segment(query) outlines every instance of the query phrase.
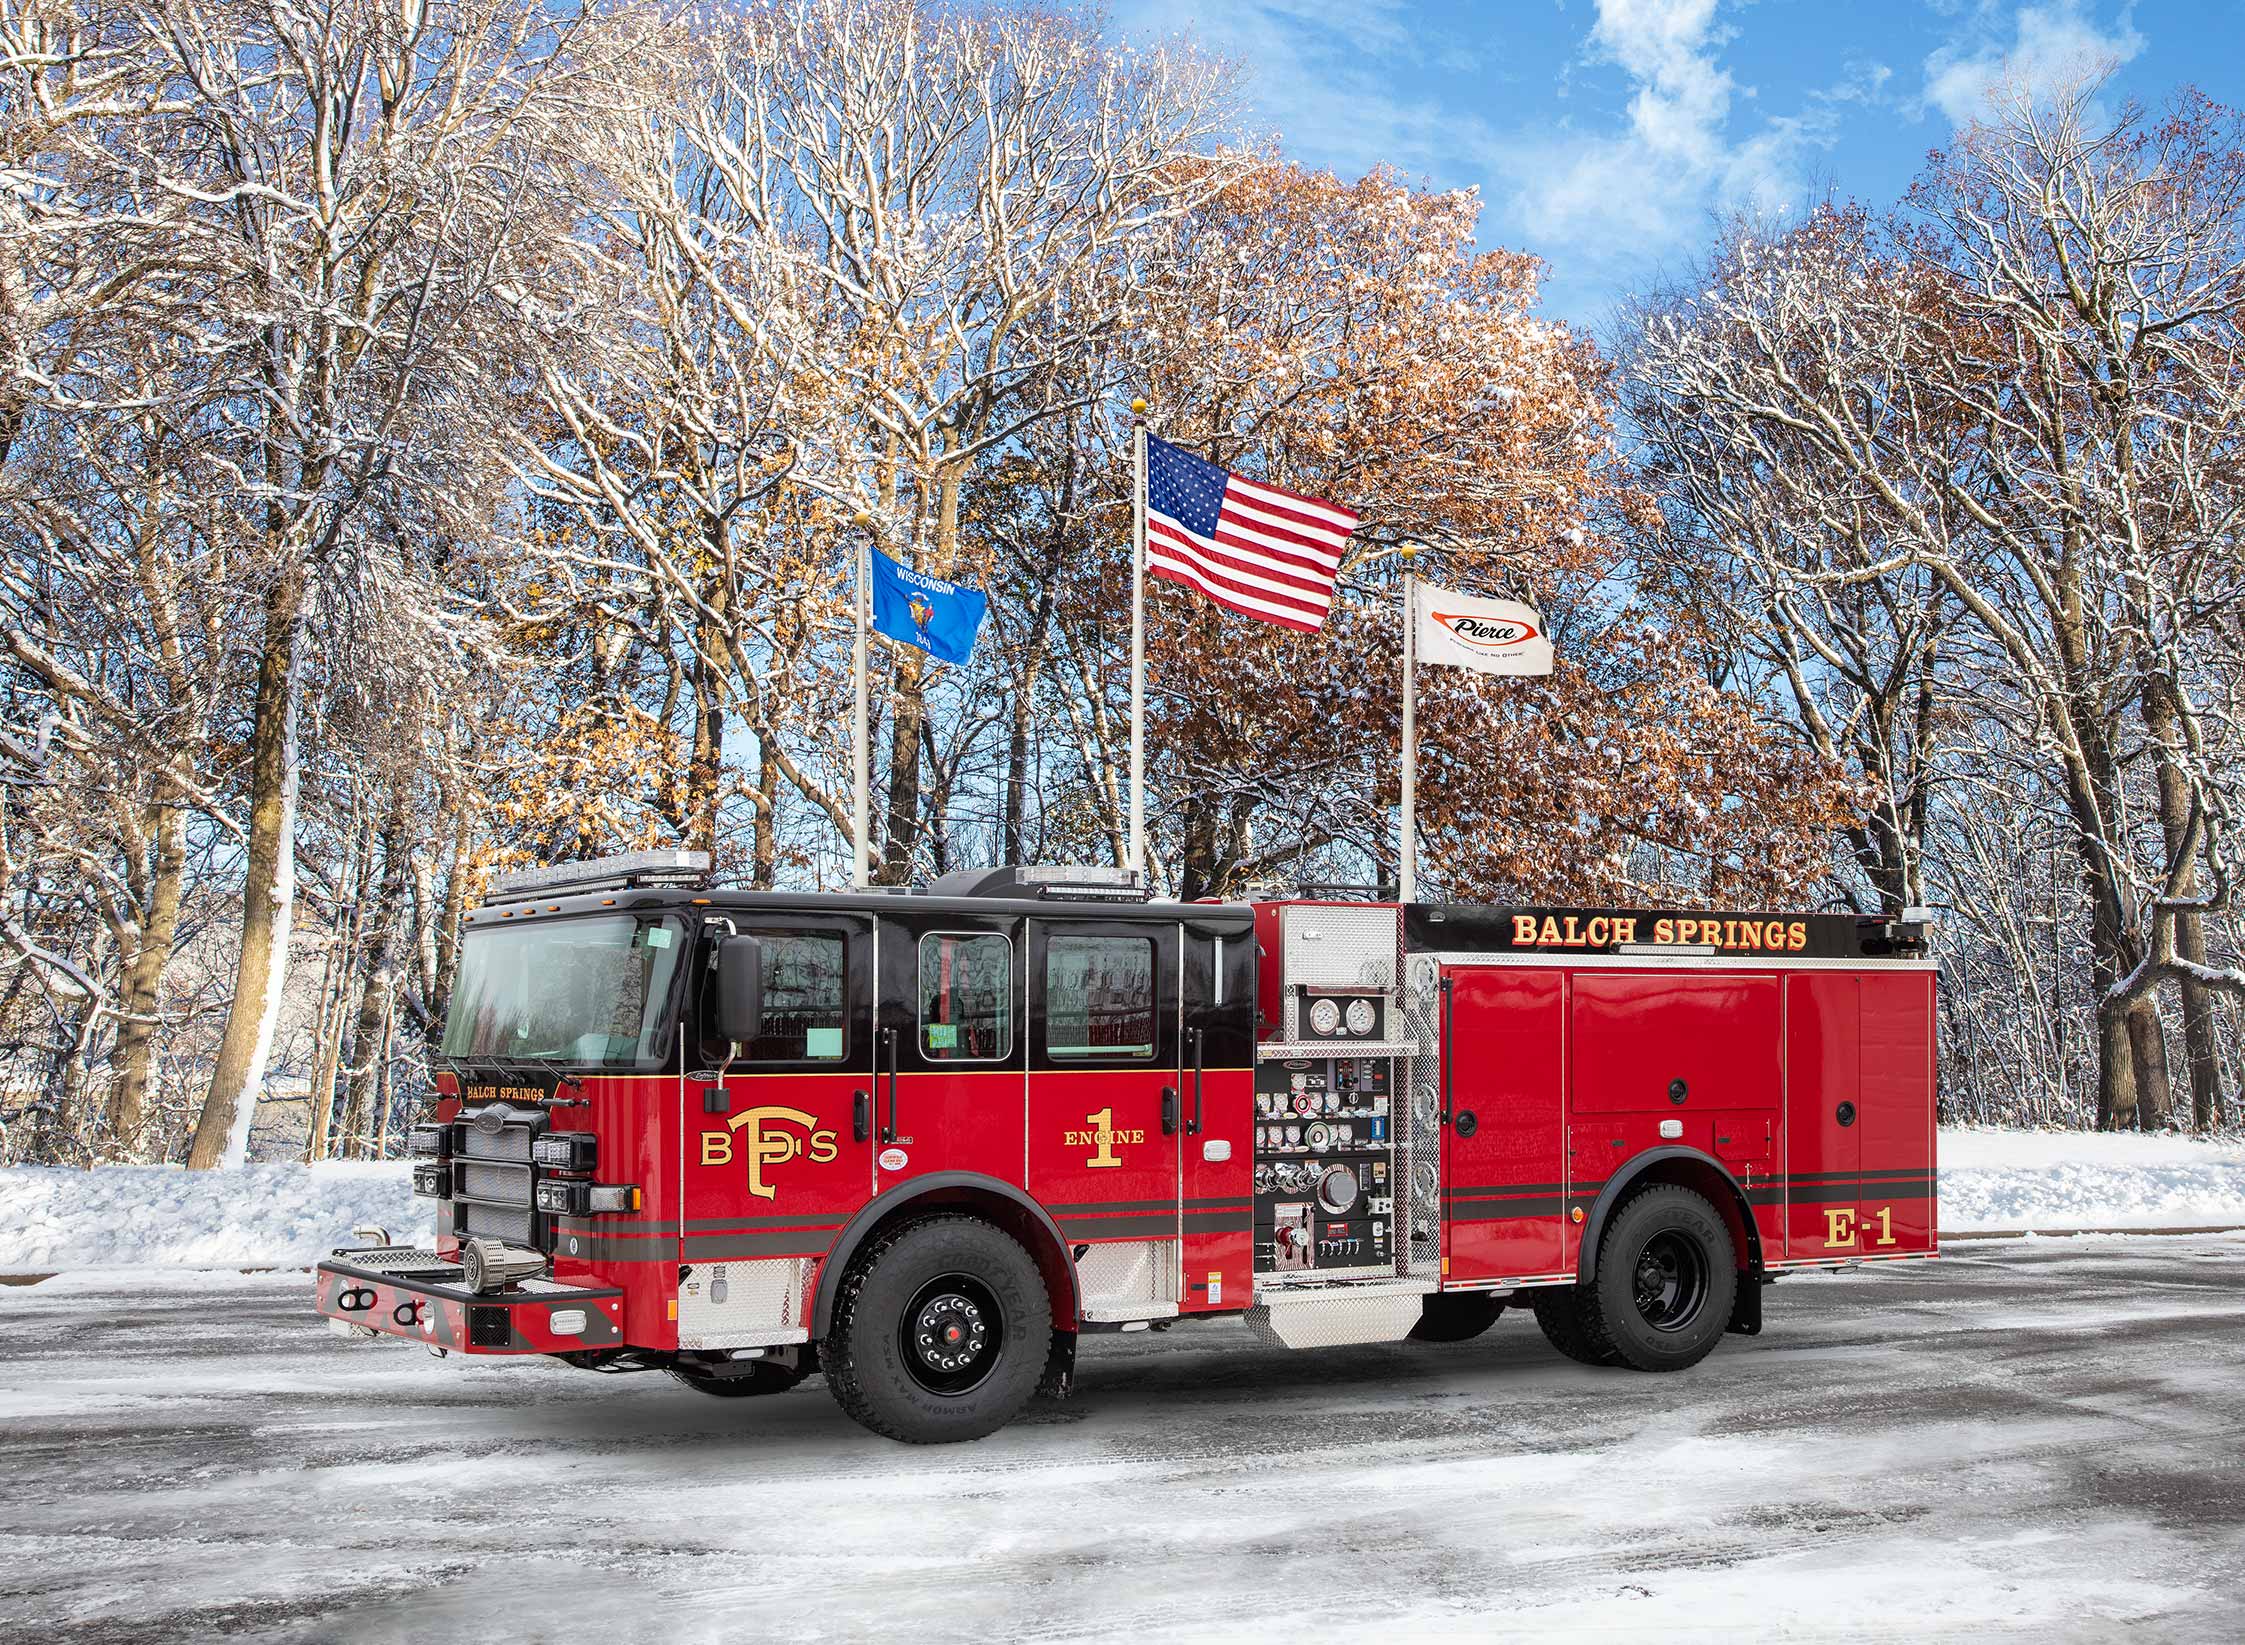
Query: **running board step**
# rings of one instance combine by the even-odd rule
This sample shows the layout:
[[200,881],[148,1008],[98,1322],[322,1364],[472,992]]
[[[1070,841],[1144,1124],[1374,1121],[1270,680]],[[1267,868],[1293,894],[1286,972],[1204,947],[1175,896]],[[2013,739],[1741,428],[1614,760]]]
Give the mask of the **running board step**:
[[1245,1311],[1248,1330],[1265,1343],[1294,1349],[1401,1341],[1421,1319],[1424,1297],[1436,1291],[1439,1283],[1431,1279],[1336,1283],[1328,1287],[1264,1292],[1257,1305]]

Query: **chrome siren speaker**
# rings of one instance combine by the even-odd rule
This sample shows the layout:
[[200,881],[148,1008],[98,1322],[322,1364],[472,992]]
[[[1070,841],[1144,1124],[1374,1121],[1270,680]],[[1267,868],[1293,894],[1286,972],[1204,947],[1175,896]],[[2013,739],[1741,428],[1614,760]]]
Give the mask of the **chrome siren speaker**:
[[521,1280],[536,1276],[546,1268],[546,1258],[542,1253],[484,1237],[475,1237],[466,1241],[461,1249],[461,1265],[465,1286],[473,1292],[485,1293],[503,1290]]

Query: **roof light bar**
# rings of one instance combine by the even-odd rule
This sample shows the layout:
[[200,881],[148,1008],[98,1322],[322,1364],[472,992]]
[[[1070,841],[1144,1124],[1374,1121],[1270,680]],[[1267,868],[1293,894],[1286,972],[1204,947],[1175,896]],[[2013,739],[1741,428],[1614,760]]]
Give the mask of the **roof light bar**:
[[691,881],[706,878],[712,864],[709,853],[698,850],[663,848],[628,852],[582,861],[513,871],[494,876],[486,901],[499,902],[559,891],[641,883]]

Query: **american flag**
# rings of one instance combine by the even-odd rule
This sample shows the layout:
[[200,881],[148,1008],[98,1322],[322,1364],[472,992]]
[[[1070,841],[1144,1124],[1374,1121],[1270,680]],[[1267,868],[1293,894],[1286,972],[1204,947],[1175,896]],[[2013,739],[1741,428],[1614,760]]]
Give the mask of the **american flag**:
[[1309,632],[1319,631],[1330,609],[1341,557],[1358,517],[1350,510],[1233,475],[1192,453],[1147,436],[1147,570],[1195,588],[1219,604],[1248,616]]

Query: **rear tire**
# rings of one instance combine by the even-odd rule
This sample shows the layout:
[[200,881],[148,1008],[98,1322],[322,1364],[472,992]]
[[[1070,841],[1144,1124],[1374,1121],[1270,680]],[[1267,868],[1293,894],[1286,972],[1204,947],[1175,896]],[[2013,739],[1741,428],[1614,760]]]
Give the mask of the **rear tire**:
[[1541,1287],[1534,1292],[1532,1304],[1538,1325],[1551,1345],[1568,1358],[1582,1364],[1603,1367],[1619,1363],[1618,1356],[1593,1342],[1584,1319],[1586,1289],[1578,1285]]
[[788,1366],[762,1361],[752,1363],[745,1372],[719,1376],[700,1373],[674,1365],[665,1368],[674,1379],[697,1392],[724,1398],[755,1397],[786,1392],[797,1386],[808,1372],[808,1366]]
[[851,1266],[838,1291],[830,1330],[820,1348],[822,1366],[841,1409],[873,1432],[908,1443],[945,1443],[983,1438],[1018,1415],[1032,1397],[1047,1366],[1053,1337],[1050,1300],[1036,1264],[1017,1240],[978,1218],[950,1213],[906,1224],[878,1236]]
[[1731,1316],[1739,1284],[1735,1247],[1724,1220],[1707,1198],[1682,1187],[1661,1184],[1635,1195],[1614,1216],[1599,1241],[1597,1277],[1584,1291],[1579,1315],[1587,1341],[1619,1362],[1643,1371],[1675,1371],[1698,1363],[1720,1342]]
[[1421,1320],[1407,1333],[1410,1340],[1433,1343],[1454,1343],[1474,1339],[1491,1327],[1504,1309],[1505,1298],[1486,1292],[1460,1292],[1430,1295],[1423,1300]]

